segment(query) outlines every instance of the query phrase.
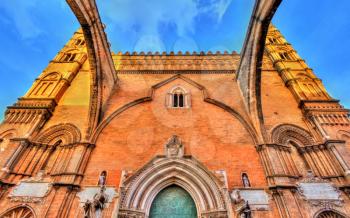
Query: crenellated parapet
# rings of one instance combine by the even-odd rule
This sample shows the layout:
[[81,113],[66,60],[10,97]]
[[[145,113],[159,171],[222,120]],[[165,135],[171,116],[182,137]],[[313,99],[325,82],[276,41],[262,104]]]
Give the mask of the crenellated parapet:
[[176,53],[172,52],[168,53],[164,52],[160,53],[158,52],[152,53],[150,52],[146,53],[142,52],[138,53],[136,52],[128,53],[130,52],[113,54],[114,63],[118,74],[129,73],[143,73],[147,72],[154,73],[162,73],[182,71],[178,73],[232,73],[236,72],[240,57],[236,52],[229,53],[225,51],[224,53],[218,52],[213,53],[209,50],[207,53],[201,52],[195,52],[191,53],[187,52],[184,53],[180,52]]

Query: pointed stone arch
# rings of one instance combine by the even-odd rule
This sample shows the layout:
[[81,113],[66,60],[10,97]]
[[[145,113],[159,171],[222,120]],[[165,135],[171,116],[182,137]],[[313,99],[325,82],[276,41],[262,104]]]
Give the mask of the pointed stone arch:
[[254,128],[249,119],[247,119],[240,113],[231,107],[220,101],[211,98],[206,88],[202,85],[196,82],[191,79],[180,74],[177,74],[166,79],[152,86],[148,93],[148,95],[142,98],[140,98],[128,103],[123,106],[119,108],[103,120],[96,129],[92,136],[92,143],[96,143],[97,139],[99,135],[106,126],[110,123],[112,119],[128,109],[142,103],[152,101],[154,93],[157,89],[177,79],[180,79],[195,87],[201,91],[203,97],[203,101],[221,108],[239,120],[239,121],[243,126],[249,133],[256,144],[258,144],[258,138],[257,133]]
[[193,199],[197,208],[198,217],[228,217],[228,212],[229,202],[226,201],[228,194],[224,186],[209,170],[193,157],[189,156],[177,157],[157,156],[131,176],[123,181],[121,191],[119,217],[130,217],[134,216],[141,217],[148,217],[152,203],[155,198],[160,191],[172,185],[176,185],[187,191]]
[[1,214],[0,215],[1,218],[35,218],[36,216],[33,209],[30,207],[26,205],[19,205],[21,206],[16,206],[7,210]]
[[80,131],[79,130],[75,125],[68,123],[64,124],[59,124],[51,127],[45,130],[41,133],[35,137],[34,137],[32,141],[42,144],[51,145],[55,144],[57,141],[61,140],[62,144],[66,145],[76,143],[80,141],[81,137]]
[[312,145],[315,144],[315,140],[314,140],[309,132],[302,128],[292,124],[281,124],[273,129],[271,136],[271,139],[273,143],[284,145],[288,143],[290,141],[292,141],[300,146]]
[[321,210],[315,214],[314,218],[347,218],[349,217],[344,214],[340,212],[333,209],[323,209]]

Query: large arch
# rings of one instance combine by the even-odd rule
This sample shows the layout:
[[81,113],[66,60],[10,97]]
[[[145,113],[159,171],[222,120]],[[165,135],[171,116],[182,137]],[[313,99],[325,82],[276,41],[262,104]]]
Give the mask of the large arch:
[[153,159],[142,168],[137,171],[123,182],[122,190],[120,198],[120,204],[119,217],[129,217],[134,215],[138,215],[142,217],[148,217],[153,200],[161,190],[172,185],[176,185],[187,191],[193,199],[196,205],[199,217],[228,217],[228,212],[229,202],[227,202],[228,196],[227,190],[224,189],[224,185],[207,169],[198,161],[192,157],[186,156],[177,158],[162,156],[158,156]]
[[[87,136],[88,138],[98,125],[102,116],[104,105],[105,105],[117,79],[107,39],[95,0],[66,0],[69,5],[81,24],[88,47],[89,58],[93,73],[93,82],[91,92],[91,100],[89,128]],[[261,106],[260,92],[261,69],[263,53],[265,45],[265,40],[269,24],[274,14],[282,0],[256,0],[250,22],[241,54],[241,59],[237,77],[245,103],[247,111],[249,111],[254,121],[254,127],[259,131],[259,141],[263,143],[264,137],[266,140],[266,134],[263,125],[263,118]]]
[[314,218],[347,218],[349,217],[333,209],[323,209],[321,210],[314,215]]
[[88,52],[89,61],[92,73],[92,82],[90,92],[91,95],[90,100],[89,125],[87,133],[87,138],[90,138],[92,132],[97,126],[103,113],[105,105],[117,82],[117,75],[114,66],[107,38],[97,7],[95,0],[66,0],[73,12],[76,16],[81,25],[86,43]]
[[121,107],[116,110],[107,117],[104,118],[96,129],[91,138],[91,143],[96,143],[97,139],[98,139],[99,135],[108,124],[116,117],[123,112],[134,106],[147,102],[152,101],[154,92],[159,88],[177,79],[180,79],[199,89],[202,93],[204,103],[205,102],[214,105],[224,110],[229,113],[237,119],[250,134],[255,144],[258,144],[258,137],[256,132],[249,119],[245,119],[245,117],[241,114],[231,107],[221,102],[210,97],[208,92],[205,87],[198,83],[180,74],[172,76],[165,80],[158,83],[154,85],[150,88],[149,95],[139,99],[132,101]]
[[264,121],[262,109],[261,94],[261,71],[263,55],[265,47],[265,41],[269,25],[275,12],[282,1],[283,0],[256,0],[255,4],[248,28],[244,44],[242,48],[240,64],[237,73],[237,79],[244,101],[247,110],[250,114],[255,128],[259,134],[260,142],[267,141],[268,137],[264,125]]

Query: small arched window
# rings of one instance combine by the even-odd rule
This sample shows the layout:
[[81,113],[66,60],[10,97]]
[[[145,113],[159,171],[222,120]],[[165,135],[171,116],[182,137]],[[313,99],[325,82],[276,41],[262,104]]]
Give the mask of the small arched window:
[[85,44],[85,41],[81,39],[77,39],[75,42],[76,47],[77,46],[81,46]]
[[279,55],[281,59],[286,60],[292,60],[292,59],[288,52],[280,52]]
[[248,175],[246,174],[248,173],[242,173],[242,181],[243,187],[247,188],[251,187],[251,186]]
[[189,95],[184,89],[180,87],[176,87],[169,93],[168,94],[167,103],[168,107],[175,108],[185,108],[189,107],[190,103]]
[[76,54],[74,53],[66,53],[61,60],[64,62],[73,62],[75,60],[76,56]]
[[278,42],[276,38],[268,38],[269,43],[274,44],[278,44]]

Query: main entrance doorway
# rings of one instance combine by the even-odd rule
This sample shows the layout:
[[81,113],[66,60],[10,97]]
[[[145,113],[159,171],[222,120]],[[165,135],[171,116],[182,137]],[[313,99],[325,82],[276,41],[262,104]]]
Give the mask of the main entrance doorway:
[[164,189],[160,192],[158,194],[154,200],[151,207],[150,214],[150,218],[197,218],[197,212],[195,204],[192,198],[187,191],[180,187],[173,185],[175,186],[170,186]]

